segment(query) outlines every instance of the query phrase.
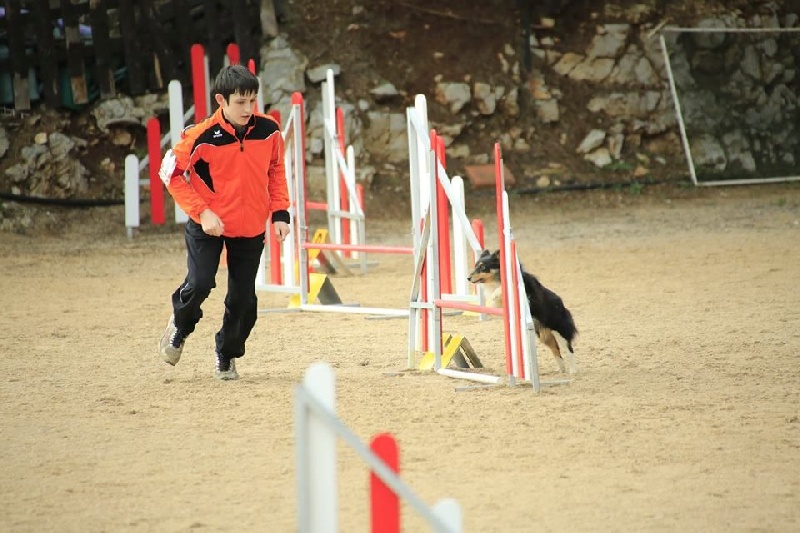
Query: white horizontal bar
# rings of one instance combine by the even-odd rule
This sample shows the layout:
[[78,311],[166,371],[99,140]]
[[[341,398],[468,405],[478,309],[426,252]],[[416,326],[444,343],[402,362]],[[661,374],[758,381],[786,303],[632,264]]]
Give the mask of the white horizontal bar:
[[292,294],[300,294],[300,288],[296,286],[289,286],[274,284],[262,284],[256,286],[256,290],[261,291],[270,292],[274,292]]
[[504,382],[504,378],[484,374],[464,372],[445,368],[437,369],[437,373],[453,378],[460,379],[464,379],[489,384],[501,384]]
[[749,179],[727,180],[707,181],[705,182],[698,180],[697,186],[709,186],[732,185],[753,185],[800,181],[800,176],[790,176],[792,177],[778,178],[755,178]]

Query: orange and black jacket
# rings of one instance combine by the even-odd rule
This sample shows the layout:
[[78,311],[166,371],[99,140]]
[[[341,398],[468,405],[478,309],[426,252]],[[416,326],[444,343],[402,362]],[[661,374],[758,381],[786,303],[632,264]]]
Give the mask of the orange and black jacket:
[[254,237],[265,232],[268,219],[272,213],[272,221],[290,222],[288,193],[284,167],[284,145],[279,125],[272,117],[254,113],[240,137],[232,124],[225,119],[220,108],[209,118],[184,130],[181,139],[173,149],[176,157],[176,167],[167,187],[176,202],[194,222],[200,223],[200,215],[206,208],[212,211],[223,221],[226,237]]

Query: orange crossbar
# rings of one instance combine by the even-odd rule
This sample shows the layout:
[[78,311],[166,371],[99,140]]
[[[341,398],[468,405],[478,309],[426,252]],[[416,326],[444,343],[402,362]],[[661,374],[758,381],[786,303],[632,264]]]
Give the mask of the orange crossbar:
[[486,314],[501,316],[504,314],[504,310],[500,308],[475,305],[465,302],[452,301],[440,299],[435,299],[433,303],[436,307],[471,311]]

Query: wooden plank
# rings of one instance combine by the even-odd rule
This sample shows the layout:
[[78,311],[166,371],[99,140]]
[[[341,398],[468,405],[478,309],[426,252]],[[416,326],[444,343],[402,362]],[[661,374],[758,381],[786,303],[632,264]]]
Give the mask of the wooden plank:
[[140,95],[146,93],[146,76],[144,70],[141,41],[141,36],[138,30],[136,20],[136,14],[133,2],[127,1],[123,1],[119,3],[120,26],[122,36],[125,59],[129,83],[129,90],[131,95]]
[[152,0],[142,0],[142,19],[141,24],[146,30],[149,35],[149,41],[153,58],[153,66],[154,84],[150,87],[154,89],[164,89],[166,85],[175,75],[175,60],[172,51],[171,51],[165,38],[167,32],[161,22]]
[[251,15],[248,11],[247,1],[243,0],[232,0],[233,31],[234,42],[239,46],[241,62],[246,67],[249,59],[253,58],[253,49],[250,29]]
[[176,66],[176,74],[184,87],[189,87],[191,79],[191,60],[190,51],[191,47],[194,43],[191,30],[194,26],[191,22],[191,17],[186,0],[174,0],[168,4],[172,6],[172,35],[177,37],[173,45],[173,52],[178,59]]
[[[488,164],[486,165],[467,165],[465,168],[465,174],[472,187],[477,188],[495,187],[495,169],[494,164]],[[506,187],[513,187],[516,182],[515,177],[509,168],[504,163],[503,170],[504,180]]]
[[113,97],[116,93],[116,88],[112,58],[112,47],[110,42],[108,14],[108,0],[94,0],[90,6],[90,19],[92,27],[92,36],[95,59],[95,69],[97,81],[102,97]]
[[209,60],[209,76],[212,82],[223,65],[223,59],[225,51],[220,29],[222,22],[223,14],[217,8],[217,2],[214,0],[204,0],[203,4],[204,8],[204,17],[206,30],[207,40],[204,44]]
[[84,58],[84,45],[80,33],[78,16],[76,11],[69,0],[61,0],[60,4],[62,12],[64,27],[65,42],[67,50],[67,63],[71,89],[72,89],[72,101],[76,104],[85,104],[89,101]]
[[47,106],[54,109],[60,107],[62,103],[62,91],[59,81],[58,56],[53,36],[49,0],[38,0],[31,6],[34,17],[34,26],[37,37],[37,56],[36,61],[39,67],[39,73],[44,100]]
[[24,26],[21,20],[21,6],[19,0],[6,0],[5,4],[6,10],[7,30],[9,51],[12,69],[12,82],[14,97],[14,107],[18,110],[29,110],[31,107],[28,76],[29,65],[26,59],[26,47],[24,37]]

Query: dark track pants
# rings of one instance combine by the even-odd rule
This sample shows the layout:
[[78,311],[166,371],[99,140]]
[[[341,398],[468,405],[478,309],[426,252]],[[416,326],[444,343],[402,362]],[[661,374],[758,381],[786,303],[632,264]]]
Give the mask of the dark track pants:
[[262,251],[264,246],[264,234],[250,238],[215,237],[206,234],[196,222],[189,220],[186,225],[185,240],[188,253],[187,262],[188,272],[185,280],[172,296],[176,328],[187,333],[192,333],[203,314],[201,306],[216,285],[215,280],[224,243],[227,250],[228,280],[228,290],[225,300],[225,309],[222,326],[215,337],[216,351],[228,358],[238,358],[245,354],[245,343],[256,321],[257,313],[257,299],[255,291],[255,281]]

